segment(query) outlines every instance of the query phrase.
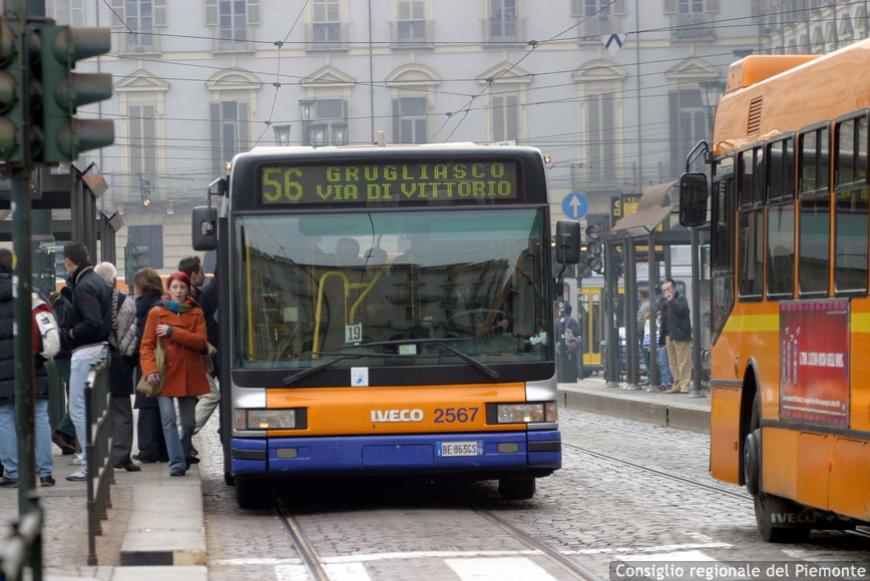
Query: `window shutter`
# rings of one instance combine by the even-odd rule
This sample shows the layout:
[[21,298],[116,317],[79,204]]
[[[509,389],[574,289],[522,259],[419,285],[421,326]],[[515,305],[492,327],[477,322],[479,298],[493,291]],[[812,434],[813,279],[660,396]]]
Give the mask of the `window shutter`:
[[585,14],[585,9],[584,0],[572,0],[572,16],[580,16]]
[[615,174],[614,147],[615,138],[613,129],[614,127],[614,93],[606,93],[600,96],[602,116],[601,122],[599,124],[600,133],[598,138],[601,142],[602,162],[604,173],[604,179],[614,179]]
[[399,99],[393,99],[392,104],[393,130],[393,139],[394,143],[401,143],[400,135],[399,120],[400,107],[399,103]]
[[217,26],[219,22],[218,21],[218,0],[206,0],[206,26]]
[[518,119],[519,115],[518,98],[517,96],[510,96],[505,99],[507,107],[505,110],[505,118],[507,122],[506,140],[518,140]]
[[112,12],[112,16],[111,20],[112,24],[112,27],[116,29],[121,28],[126,28],[122,19],[126,18],[125,17],[124,4],[124,0],[112,0],[111,4]]
[[[720,0],[704,0],[704,11],[708,13],[718,13],[720,10]],[[754,11],[753,14],[757,14]],[[752,3],[755,4],[755,2]]]
[[153,192],[157,187],[157,168],[156,153],[157,149],[156,138],[156,132],[155,109],[153,105],[141,106],[142,118],[143,141],[142,139],[145,172],[151,184]]
[[681,174],[681,156],[685,156],[685,152],[680,152],[679,125],[679,121],[678,101],[679,93],[673,90],[669,95],[669,126],[671,153],[672,171],[675,176]]
[[163,27],[167,26],[167,11],[166,0],[154,0],[154,26],[159,27]]
[[238,152],[243,152],[250,149],[251,132],[253,124],[252,120],[249,117],[249,104],[246,102],[238,102],[238,130],[237,134],[239,135]]
[[613,14],[618,15],[626,15],[625,0],[615,0],[615,2],[612,6],[612,10]]
[[491,117],[492,123],[492,141],[496,142],[505,140],[504,131],[505,124],[504,121],[505,110],[504,106],[505,102],[505,98],[500,96],[494,96],[492,99],[492,103],[491,107],[492,113]]
[[223,174],[222,145],[221,122],[220,111],[221,102],[211,102],[210,107],[211,143],[213,167],[218,174]]
[[673,14],[677,13],[677,0],[664,0],[664,12],[667,14]]
[[260,25],[260,0],[247,0],[247,20],[248,24],[253,25]]
[[137,105],[130,105],[127,112],[128,118],[128,149],[129,171],[133,178],[137,180],[143,169],[141,161],[142,157],[141,147],[142,143],[142,136],[141,132],[143,112],[141,107]]

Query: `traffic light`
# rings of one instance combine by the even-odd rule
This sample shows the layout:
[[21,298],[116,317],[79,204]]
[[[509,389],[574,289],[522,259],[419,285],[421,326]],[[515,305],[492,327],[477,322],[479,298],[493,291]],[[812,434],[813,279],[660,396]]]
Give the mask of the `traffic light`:
[[96,73],[72,73],[77,61],[109,52],[111,47],[110,28],[73,28],[51,24],[41,27],[42,81],[45,92],[43,119],[45,142],[43,162],[49,164],[75,160],[81,152],[110,145],[114,142],[114,129],[112,120],[82,120],[74,117],[78,106],[110,99],[112,92],[111,75]]
[[143,206],[148,207],[152,204],[151,191],[151,186],[149,180],[141,179],[140,184],[141,197]]
[[[43,141],[42,137],[41,120],[42,87],[39,81],[41,74],[39,67],[40,53],[40,41],[39,30],[17,21],[0,18],[0,116],[0,160],[25,165],[41,153]],[[29,152],[24,146],[26,142],[29,146]]]

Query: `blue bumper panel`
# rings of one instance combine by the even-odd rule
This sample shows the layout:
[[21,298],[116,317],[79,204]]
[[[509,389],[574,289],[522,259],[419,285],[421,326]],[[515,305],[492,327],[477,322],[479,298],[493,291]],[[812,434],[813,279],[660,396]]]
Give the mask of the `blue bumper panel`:
[[[323,438],[277,438],[269,441],[268,463],[270,473],[276,474],[285,473],[329,471],[372,471],[398,469],[418,470],[489,469],[522,469],[527,467],[526,433],[522,432],[504,432],[500,433],[486,433],[423,435],[335,437]],[[438,454],[441,442],[472,442],[482,443],[483,454],[475,456],[443,457]],[[515,443],[518,451],[510,453],[499,453],[497,448],[500,443]],[[297,449],[296,458],[286,459],[288,449]]]
[[231,438],[231,457],[232,473],[236,475],[243,474],[264,474],[267,470],[267,442],[266,438],[258,439]]
[[550,431],[528,431],[528,468],[561,469],[561,441],[560,432],[556,430]]

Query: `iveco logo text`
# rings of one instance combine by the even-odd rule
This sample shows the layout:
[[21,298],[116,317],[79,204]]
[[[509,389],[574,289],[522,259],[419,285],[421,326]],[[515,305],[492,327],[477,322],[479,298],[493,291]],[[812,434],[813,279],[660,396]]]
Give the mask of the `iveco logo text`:
[[390,410],[371,410],[370,414],[372,423],[399,422],[422,422],[424,418],[424,413],[422,409],[392,409]]

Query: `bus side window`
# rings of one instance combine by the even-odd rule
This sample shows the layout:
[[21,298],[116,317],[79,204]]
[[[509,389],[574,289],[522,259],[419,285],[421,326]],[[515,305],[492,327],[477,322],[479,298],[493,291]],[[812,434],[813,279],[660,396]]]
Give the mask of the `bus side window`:
[[836,195],[834,277],[835,289],[838,294],[865,294],[867,290],[868,268],[868,197],[867,174],[868,126],[866,115],[840,122],[836,127],[835,166],[835,189]]
[[829,129],[825,127],[807,131],[801,135],[799,145],[800,206],[798,244],[798,276],[800,296],[826,296],[828,291],[830,256],[829,248],[830,232],[829,218],[830,214],[828,180],[829,154]]
[[794,230],[794,154],[793,139],[789,138],[771,143],[767,147],[768,171],[767,190],[769,199],[767,226],[767,290],[769,298],[792,298],[794,290],[794,253],[795,249]]
[[725,171],[733,172],[733,158],[719,161],[714,170],[719,175],[714,178],[712,193],[712,238],[711,242],[712,318],[712,339],[715,341],[722,329],[734,303],[734,262],[733,258],[735,197],[733,173],[725,177]]

